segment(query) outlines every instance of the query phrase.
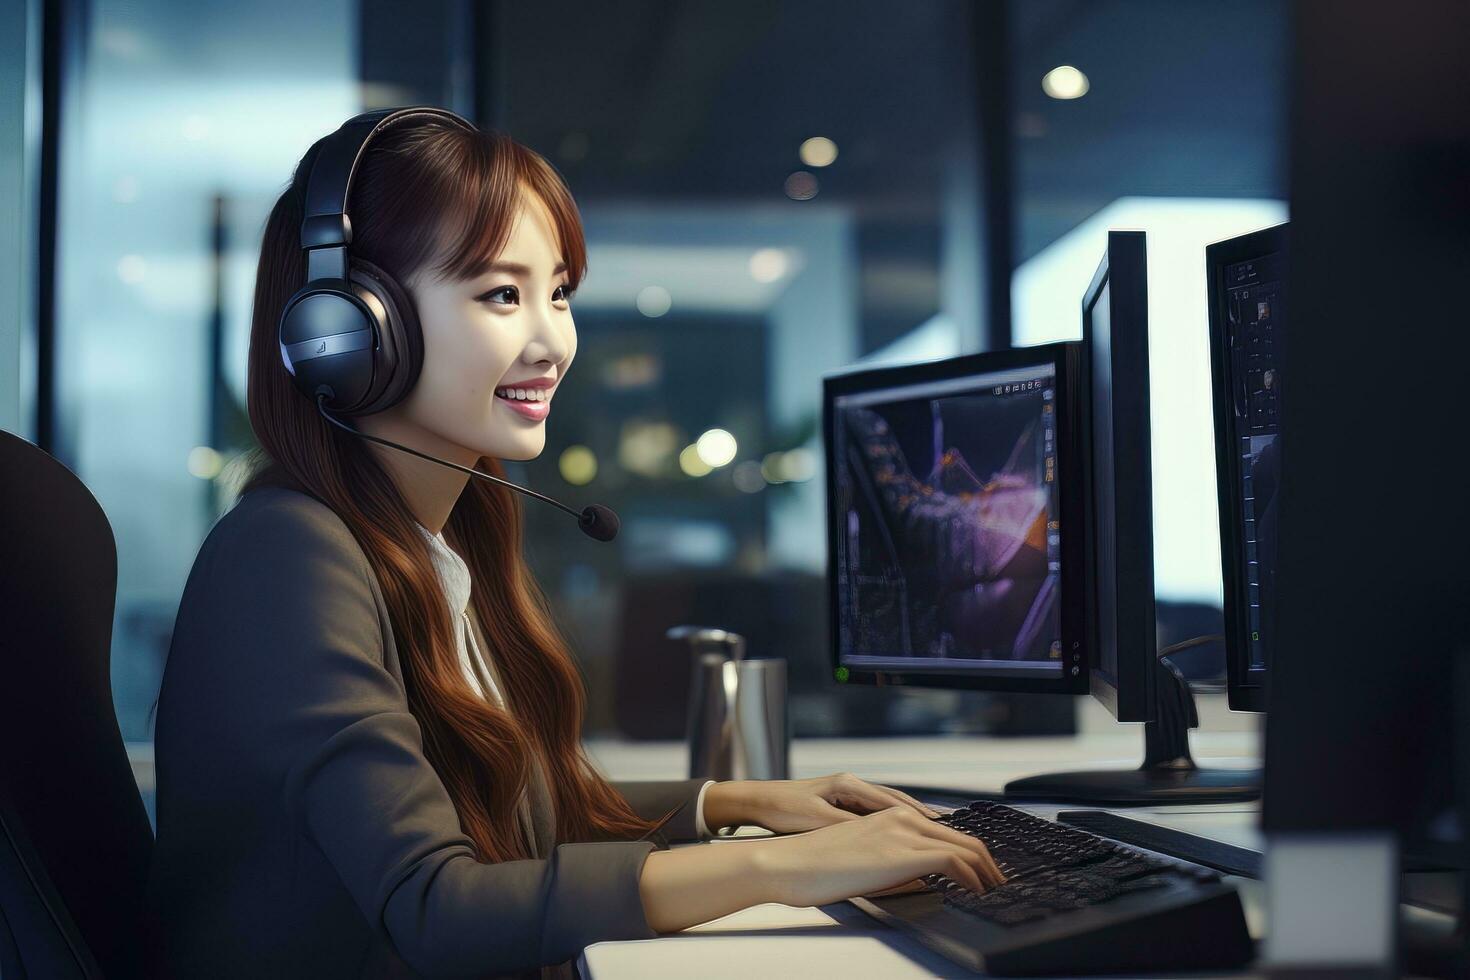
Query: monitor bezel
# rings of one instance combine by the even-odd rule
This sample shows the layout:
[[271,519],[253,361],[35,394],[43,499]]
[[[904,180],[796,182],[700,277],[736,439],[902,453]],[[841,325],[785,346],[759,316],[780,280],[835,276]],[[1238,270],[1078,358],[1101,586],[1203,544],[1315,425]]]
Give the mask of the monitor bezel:
[[1249,649],[1245,639],[1248,628],[1247,605],[1240,590],[1242,537],[1240,529],[1242,515],[1234,492],[1241,473],[1236,451],[1238,432],[1230,401],[1229,355],[1226,332],[1224,270],[1229,266],[1279,252],[1288,262],[1288,222],[1206,246],[1206,264],[1212,396],[1214,416],[1217,486],[1224,613],[1228,706],[1235,711],[1265,712],[1271,671],[1269,663],[1256,682],[1248,665]]
[[[824,375],[822,422],[826,482],[827,570],[829,653],[834,679],[840,683],[1058,694],[1086,694],[1088,689],[1088,657],[1083,646],[1083,623],[1079,603],[1067,601],[1066,597],[1080,595],[1085,584],[1081,535],[1064,529],[1082,527],[1083,504],[1079,484],[1061,475],[1080,471],[1076,385],[1081,346],[1071,341],[1029,347],[977,353],[910,364],[853,370]],[[1058,492],[1062,523],[1061,625],[1065,664],[1059,676],[1043,679],[998,677],[937,669],[897,670],[855,667],[841,663],[837,563],[840,530],[835,512],[836,463],[834,449],[835,399],[840,396],[896,385],[929,382],[1049,363],[1056,375]]]
[[[1109,231],[1107,249],[1082,299],[1082,363],[1079,386],[1086,424],[1080,428],[1086,489],[1086,567],[1090,574],[1088,581],[1085,645],[1089,651],[1089,692],[1121,722],[1152,721],[1156,715],[1157,667],[1156,603],[1154,588],[1150,392],[1149,381],[1146,235],[1141,231]],[[1109,298],[1110,361],[1111,389],[1138,392],[1138,397],[1114,402],[1112,414],[1114,433],[1114,520],[1116,541],[1132,543],[1129,549],[1118,548],[1113,575],[1117,606],[1118,674],[1111,680],[1099,669],[1103,641],[1098,616],[1099,589],[1105,587],[1097,569],[1095,532],[1097,475],[1093,456],[1092,313],[1106,287]],[[1142,324],[1142,330],[1123,334],[1119,344],[1118,324],[1131,322]],[[1129,450],[1132,466],[1119,465],[1118,449]],[[1149,438],[1118,439],[1118,433],[1148,432]],[[1133,383],[1120,385],[1120,377]]]

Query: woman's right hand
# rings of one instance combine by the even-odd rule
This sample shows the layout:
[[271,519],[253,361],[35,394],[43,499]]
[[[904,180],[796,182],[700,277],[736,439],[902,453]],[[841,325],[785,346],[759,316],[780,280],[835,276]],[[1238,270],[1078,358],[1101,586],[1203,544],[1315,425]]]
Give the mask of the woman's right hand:
[[752,848],[752,857],[767,878],[773,901],[797,907],[814,906],[901,886],[929,873],[942,873],[979,894],[1005,881],[983,842],[905,807],[896,806],[796,835],[740,845]]

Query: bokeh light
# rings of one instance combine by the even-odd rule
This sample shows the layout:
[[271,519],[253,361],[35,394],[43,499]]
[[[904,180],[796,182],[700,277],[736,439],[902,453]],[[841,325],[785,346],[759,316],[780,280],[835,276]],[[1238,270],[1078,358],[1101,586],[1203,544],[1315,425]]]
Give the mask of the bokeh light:
[[1090,84],[1085,74],[1075,67],[1068,65],[1061,65],[1046,73],[1042,80],[1043,91],[1053,99],[1066,100],[1080,98],[1088,92]]
[[813,478],[816,472],[816,461],[815,454],[803,447],[797,447],[781,455],[779,466],[779,472],[784,480],[792,482],[804,482]]
[[838,151],[836,144],[830,139],[826,137],[812,137],[802,143],[799,150],[799,157],[805,165],[812,167],[825,167],[834,162],[837,157]]
[[761,466],[759,462],[752,460],[746,460],[737,464],[732,470],[731,475],[733,484],[740,492],[751,494],[759,492],[765,488],[766,482],[761,472]]
[[810,200],[817,195],[819,187],[816,177],[808,171],[796,171],[789,175],[784,184],[784,190],[787,196],[793,200],[801,201]]
[[597,461],[594,452],[586,445],[573,445],[566,448],[561,454],[558,461],[559,470],[562,477],[569,484],[579,486],[587,485],[595,478],[597,471]]
[[220,453],[211,447],[205,446],[197,446],[190,450],[187,459],[187,469],[191,475],[200,479],[211,480],[218,476],[223,467],[223,460]]
[[711,472],[713,468],[702,459],[699,454],[697,444],[691,444],[684,447],[679,456],[680,470],[690,477],[702,477]]
[[728,464],[734,459],[738,451],[737,442],[732,434],[722,428],[713,428],[703,433],[696,442],[696,448],[700,459],[713,469]]
[[656,285],[651,285],[643,288],[637,295],[636,300],[637,307],[644,316],[652,318],[660,317],[667,313],[672,305],[671,295],[666,288]]
[[753,280],[763,283],[770,283],[778,281],[784,277],[789,270],[790,262],[784,250],[777,248],[762,248],[753,253],[749,261],[749,271]]

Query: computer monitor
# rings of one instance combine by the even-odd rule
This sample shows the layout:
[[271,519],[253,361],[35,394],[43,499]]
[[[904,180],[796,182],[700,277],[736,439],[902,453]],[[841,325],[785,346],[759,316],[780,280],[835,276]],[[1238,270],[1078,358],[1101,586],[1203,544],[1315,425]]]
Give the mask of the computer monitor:
[[1145,232],[1110,231],[1107,250],[1082,300],[1083,371],[1082,387],[1089,423],[1083,427],[1083,477],[1087,484],[1088,638],[1092,651],[1091,692],[1122,722],[1154,721],[1157,696],[1155,594],[1154,589],[1146,248]]
[[1180,672],[1156,654],[1153,581],[1146,250],[1142,232],[1110,232],[1108,249],[1082,299],[1082,344],[1056,344],[827,377],[824,381],[833,659],[837,681],[1046,692],[1089,691],[1121,721],[1146,721],[1144,763],[1138,770],[1052,773],[1014,781],[1004,788],[1010,797],[1114,804],[1237,801],[1259,795],[1257,774],[1197,769],[1190,758],[1187,729],[1198,724],[1191,694]]
[[1266,682],[1276,643],[1278,504],[1282,455],[1282,407],[1286,378],[1282,368],[1287,329],[1287,224],[1210,245],[1206,251],[1222,567],[1228,699],[1232,710],[1265,711]]
[[838,682],[975,688],[1043,693],[1079,693],[1087,690],[1082,605],[1068,597],[1080,596],[1085,574],[1080,528],[1083,499],[1077,475],[1075,380],[1079,350],[1075,344],[1056,344],[902,366],[871,369],[824,377],[824,426],[828,483],[829,585],[835,675]]
[[1154,591],[1147,245],[1144,231],[1109,231],[1107,250],[1082,298],[1082,385],[1086,419],[1082,432],[1087,512],[1088,587],[1086,592],[1091,693],[1121,721],[1144,721],[1144,760],[1137,770],[1061,773],[1016,780],[1005,788],[1008,795],[1117,804],[1232,802],[1252,799],[1260,795],[1258,770],[1211,770],[1194,765],[1187,732],[1199,724],[1194,699],[1183,674],[1158,651]]

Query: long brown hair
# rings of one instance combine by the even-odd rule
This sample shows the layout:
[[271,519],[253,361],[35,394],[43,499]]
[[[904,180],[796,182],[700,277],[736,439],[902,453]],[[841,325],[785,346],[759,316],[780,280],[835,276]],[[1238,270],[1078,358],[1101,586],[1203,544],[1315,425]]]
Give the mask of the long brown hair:
[[[305,177],[315,148],[298,165],[292,185],[278,198],[265,227],[255,289],[248,367],[248,412],[260,448],[241,493],[268,484],[294,485],[324,502],[343,519],[362,548],[381,586],[403,667],[409,707],[422,729],[426,756],[443,781],[482,862],[535,856],[519,831],[514,809],[530,774],[530,752],[540,753],[555,802],[557,842],[633,838],[657,825],[636,815],[623,796],[592,767],[579,740],[586,698],[580,673],[553,623],[546,600],[522,556],[521,503],[509,489],[471,478],[444,527],[445,538],[467,563],[472,579],[471,603],[503,682],[509,713],[476,695],[461,673],[449,612],[423,536],[394,481],[363,442],[331,426],[291,381],[278,355],[277,324],[286,299],[306,282],[306,264],[300,242]],[[376,135],[354,178],[348,207],[353,227],[352,253],[386,270],[402,283],[428,265],[445,278],[472,278],[501,252],[522,195],[535,195],[547,207],[557,232],[573,290],[586,272],[585,244],[578,210],[557,171],[540,155],[498,131],[468,132],[440,121],[412,120]],[[505,475],[498,460],[483,457],[477,468],[497,476]]]

